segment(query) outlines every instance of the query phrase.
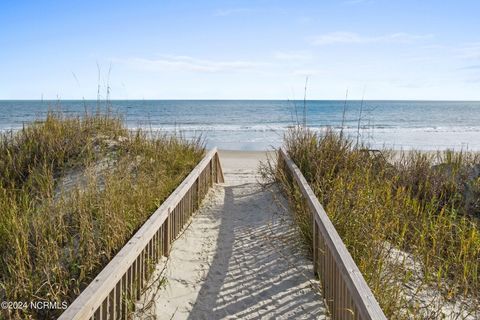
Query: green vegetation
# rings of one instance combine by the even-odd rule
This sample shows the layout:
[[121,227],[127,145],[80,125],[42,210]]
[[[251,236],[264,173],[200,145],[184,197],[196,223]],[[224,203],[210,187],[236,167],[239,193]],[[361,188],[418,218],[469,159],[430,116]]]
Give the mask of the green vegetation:
[[[97,113],[80,117],[66,117],[60,113],[49,113],[45,121],[34,123],[17,132],[4,134],[0,139],[0,301],[28,301],[71,302],[88,284],[153,212],[188,174],[200,160],[204,153],[203,144],[198,140],[189,142],[180,137],[155,136],[139,131],[131,133],[124,127],[121,119],[110,114]],[[26,309],[2,311],[5,318],[54,318],[64,310],[34,310]]]
[[[284,140],[286,150],[300,169],[316,194],[360,269],[388,318],[395,319],[442,319],[441,311],[456,304],[457,310],[449,314],[460,319],[468,315],[479,317],[480,275],[480,155],[462,152],[456,153],[450,151],[434,153],[411,152],[397,153],[391,151],[371,152],[359,146],[341,134],[330,131],[323,134],[316,134],[306,129],[292,129]],[[281,172],[272,172],[282,182],[307,243],[311,243],[311,221],[296,187],[290,184]]]

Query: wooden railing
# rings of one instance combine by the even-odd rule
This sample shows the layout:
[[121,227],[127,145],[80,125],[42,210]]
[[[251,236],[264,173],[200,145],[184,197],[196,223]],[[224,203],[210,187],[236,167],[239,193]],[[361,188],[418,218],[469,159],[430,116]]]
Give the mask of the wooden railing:
[[187,223],[205,195],[214,182],[223,182],[224,178],[216,147],[208,153],[177,188],[152,215],[109,263],[61,315],[58,319],[127,319],[132,311],[133,301],[139,299],[143,288],[146,283],[155,263],[163,256],[168,256],[171,244]]
[[332,319],[386,319],[384,314],[369,287],[326,213],[309,185],[299,169],[284,150],[280,148],[278,160],[278,166],[295,182],[308,206],[311,214],[313,226],[312,231],[314,272],[319,276],[322,284],[324,297],[329,309]]

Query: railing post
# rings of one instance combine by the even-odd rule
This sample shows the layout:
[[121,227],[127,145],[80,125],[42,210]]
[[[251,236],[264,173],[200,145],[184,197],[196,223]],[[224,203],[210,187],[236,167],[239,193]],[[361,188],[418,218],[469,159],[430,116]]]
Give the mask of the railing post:
[[217,176],[216,182],[219,183],[223,183],[224,181],[224,177],[223,172],[221,166],[219,155],[217,152],[215,155],[216,166],[217,170],[216,176]]
[[218,183],[219,178],[218,176],[219,174],[218,169],[218,165],[217,156],[215,153],[215,155],[212,159],[214,166],[214,179],[215,183]]
[[195,208],[197,209],[199,208],[200,200],[200,193],[201,175],[199,175],[196,180],[196,186],[195,191],[196,199]]
[[318,266],[317,262],[318,258],[318,243],[317,239],[318,235],[318,228],[314,215],[312,215],[313,225],[313,269],[314,275],[317,275],[318,273]]
[[214,162],[213,157],[210,161],[209,166],[209,186],[213,186],[214,180],[213,173],[214,175],[213,170],[213,166]]
[[164,226],[163,233],[163,254],[166,258],[167,257],[169,256],[170,246],[170,231],[171,233],[170,226],[170,209],[168,209],[168,215],[163,225]]

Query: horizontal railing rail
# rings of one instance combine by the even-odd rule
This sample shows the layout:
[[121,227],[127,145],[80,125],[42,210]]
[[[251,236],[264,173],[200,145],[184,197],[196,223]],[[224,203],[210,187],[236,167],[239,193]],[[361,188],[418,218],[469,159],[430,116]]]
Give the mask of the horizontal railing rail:
[[132,302],[140,298],[144,285],[152,271],[151,267],[163,256],[168,256],[171,243],[179,234],[200,204],[208,190],[214,183],[225,182],[217,150],[215,147],[200,162],[174,191],[150,217],[116,255],[61,315],[59,319],[63,320],[70,319],[127,319],[132,311]]
[[299,189],[310,210],[313,225],[312,232],[314,273],[318,275],[322,284],[324,297],[329,309],[332,319],[377,319],[381,320],[386,318],[377,301],[332,223],[300,170],[289,156],[285,150],[279,149],[278,166],[291,178]]

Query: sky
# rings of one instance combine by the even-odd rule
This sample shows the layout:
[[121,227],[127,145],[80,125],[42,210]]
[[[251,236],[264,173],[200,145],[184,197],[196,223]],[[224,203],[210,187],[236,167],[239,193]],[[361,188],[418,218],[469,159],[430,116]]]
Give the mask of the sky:
[[280,0],[196,1],[145,0],[129,1],[21,1],[1,0],[0,5],[0,99],[95,99],[99,90],[101,98],[126,99],[303,99],[305,90],[307,99],[344,99],[348,91],[348,99],[480,100],[480,1],[347,0],[285,1]]

